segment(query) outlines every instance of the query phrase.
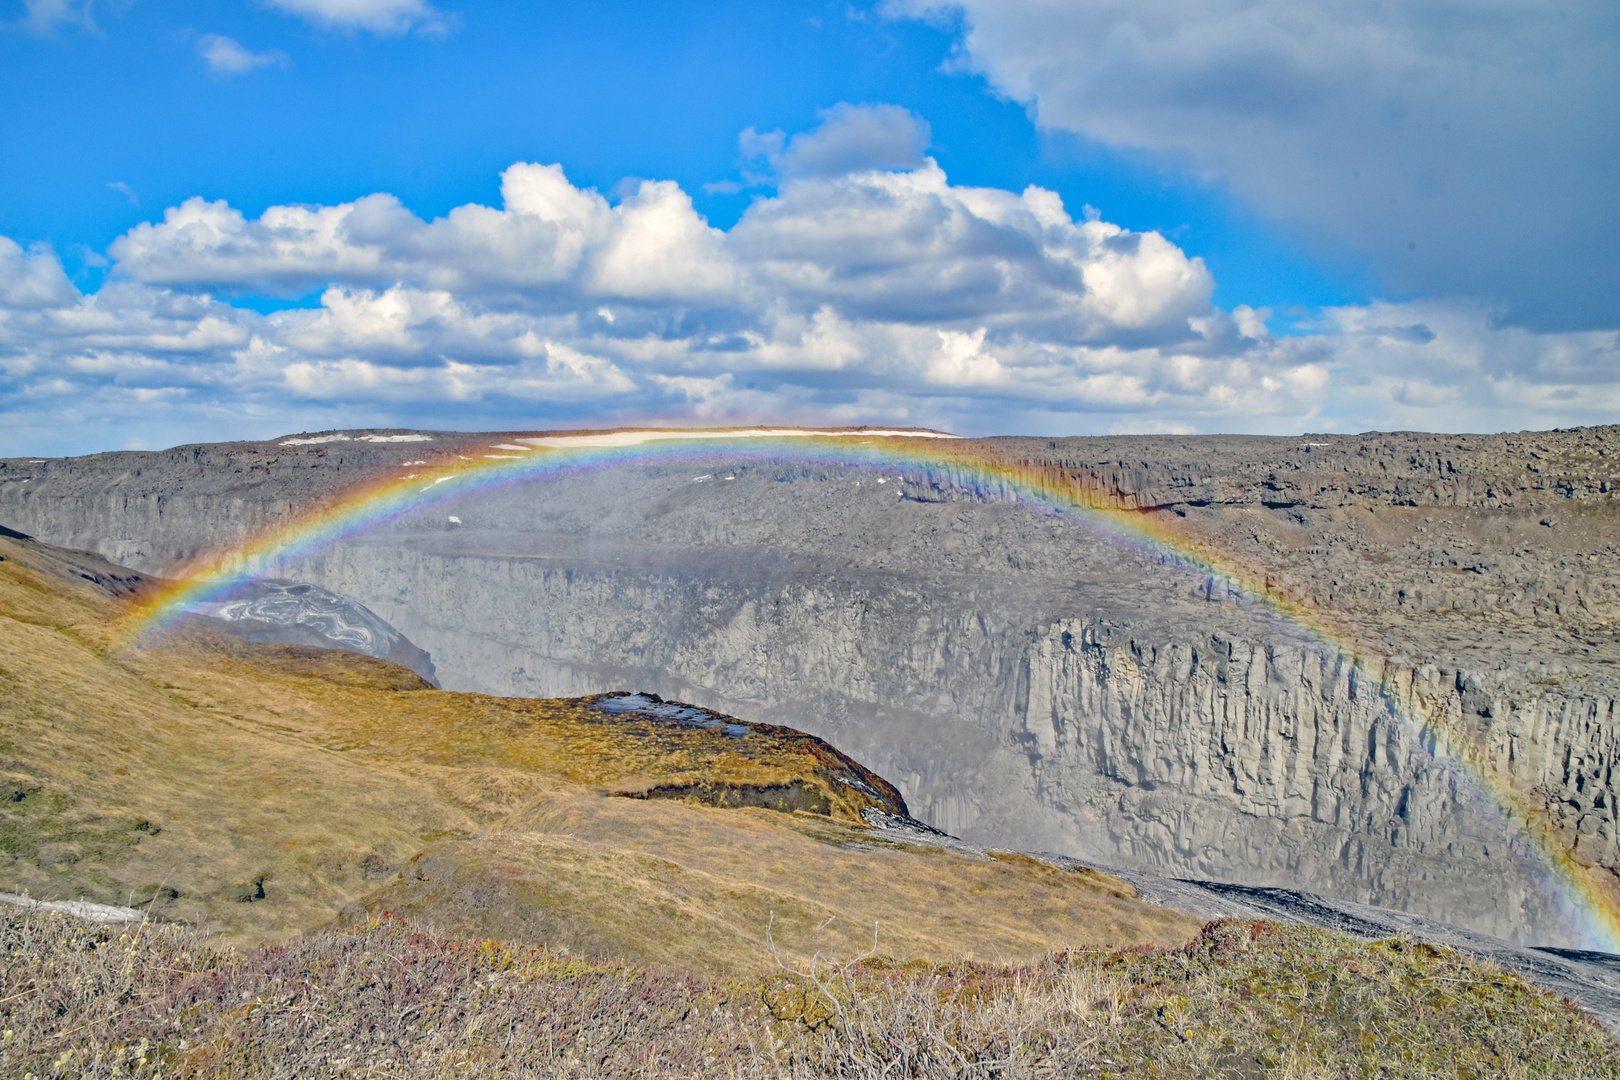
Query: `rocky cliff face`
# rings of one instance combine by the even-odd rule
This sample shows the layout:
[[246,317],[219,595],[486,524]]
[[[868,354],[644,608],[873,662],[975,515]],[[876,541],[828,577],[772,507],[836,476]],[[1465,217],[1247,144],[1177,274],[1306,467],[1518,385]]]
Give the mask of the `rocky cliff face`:
[[187,612],[244,639],[268,643],[301,644],[343,649],[397,663],[414,671],[432,686],[439,686],[430,656],[356,600],[308,583],[269,578],[243,581],[224,598],[188,604]]
[[[1365,436],[1354,438],[985,440],[982,451],[1064,474],[1119,505],[1142,508],[1186,540],[1222,551],[1341,634],[1316,637],[1088,523],[1055,519],[944,474],[929,479],[722,457],[692,468],[628,466],[480,495],[348,541],[298,565],[263,568],[358,598],[430,652],[446,687],[541,696],[643,688],[751,719],[785,722],[823,736],[897,783],[916,817],[981,842],[1051,850],[1158,873],[1297,887],[1413,911],[1518,940],[1580,945],[1581,932],[1490,798],[1498,786],[1516,791],[1601,888],[1615,885],[1620,649],[1614,633],[1620,566],[1611,458],[1620,430],[1604,429],[1516,436]],[[221,446],[41,463],[6,462],[0,476],[0,522],[156,571],[374,471],[486,448],[439,434],[431,442]]]

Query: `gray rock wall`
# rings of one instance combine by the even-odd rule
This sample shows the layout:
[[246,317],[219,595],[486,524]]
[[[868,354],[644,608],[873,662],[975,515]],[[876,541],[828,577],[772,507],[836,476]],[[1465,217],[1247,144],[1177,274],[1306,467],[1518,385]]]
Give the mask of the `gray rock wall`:
[[[435,554],[370,543],[333,552],[304,570],[337,589],[379,588],[390,597],[381,609],[431,648],[449,685],[540,697],[642,687],[737,715],[791,724],[828,738],[898,785],[917,817],[981,843],[1047,850],[1168,875],[1309,888],[1347,899],[1414,911],[1511,939],[1572,944],[1580,932],[1468,777],[1429,753],[1422,732],[1391,707],[1420,683],[1426,699],[1460,716],[1464,698],[1482,708],[1472,683],[1449,670],[1356,669],[1345,656],[1294,640],[1241,609],[1207,614],[1213,633],[1139,616],[1031,618],[1005,594],[971,604],[906,584],[768,582],[733,564],[728,581],[700,572],[589,569],[524,558]],[[1512,702],[1499,691],[1491,745],[1509,754],[1519,783],[1572,793],[1589,830],[1589,855],[1615,862],[1613,701],[1540,695]]]

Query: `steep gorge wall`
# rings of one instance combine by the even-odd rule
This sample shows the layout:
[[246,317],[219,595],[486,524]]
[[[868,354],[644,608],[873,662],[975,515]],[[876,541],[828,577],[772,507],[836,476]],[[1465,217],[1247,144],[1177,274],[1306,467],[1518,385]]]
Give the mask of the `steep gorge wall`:
[[[1236,867],[1272,884],[1311,882],[1314,889],[1374,904],[1416,910],[1503,936],[1526,935],[1554,920],[1530,849],[1490,809],[1501,778],[1580,814],[1582,857],[1592,865],[1617,866],[1614,763],[1620,759],[1615,698],[1609,695],[1563,696],[1514,685],[1485,694],[1475,676],[1438,666],[1356,665],[1342,654],[1272,638],[1160,636],[1061,622],[1030,650],[1012,732],[1033,746],[1032,769],[1043,801],[1082,808],[1080,816],[1098,820],[1122,856],[1185,875],[1233,881]],[[1447,733],[1469,729],[1459,714],[1469,708],[1496,711],[1481,740],[1486,774],[1435,749]]]
[[1157,620],[1142,613],[1167,606],[1169,591],[1101,614],[1057,618],[1050,612],[1083,608],[1081,598],[953,591],[948,584],[842,575],[839,580],[774,580],[733,559],[725,579],[705,570],[624,570],[517,557],[455,555],[370,543],[337,549],[304,569],[335,590],[372,589],[380,611],[430,647],[448,682],[500,693],[547,695],[639,687],[823,735],[897,784],[918,817],[977,842],[1049,850],[1163,874],[1296,887],[1418,912],[1503,936],[1569,944],[1581,940],[1529,857],[1462,774],[1429,754],[1424,734],[1390,704],[1419,696],[1460,723],[1490,713],[1485,746],[1522,790],[1538,790],[1581,815],[1583,855],[1594,864],[1620,865],[1615,833],[1617,737],[1614,699],[1518,685],[1484,687],[1479,677],[1441,667],[1356,669],[1346,656],[1288,637],[1250,611],[1213,603],[1200,619]]
[[1003,459],[1059,474],[1103,503],[1128,510],[1181,505],[1220,506],[1247,505],[1329,507],[1364,504],[1493,510],[1600,504],[1620,490],[1620,425],[1562,431],[1464,435],[1399,432],[1353,436],[1308,434],[1295,438],[1224,436],[1122,436],[1082,439],[997,439]]

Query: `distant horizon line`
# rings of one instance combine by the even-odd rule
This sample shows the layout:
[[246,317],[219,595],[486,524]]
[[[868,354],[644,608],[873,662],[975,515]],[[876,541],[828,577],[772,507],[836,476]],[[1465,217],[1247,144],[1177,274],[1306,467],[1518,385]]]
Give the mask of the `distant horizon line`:
[[1620,421],[1613,423],[1495,431],[1430,431],[1415,429],[1371,430],[1360,432],[1303,432],[1291,435],[1226,432],[1121,432],[1108,434],[1038,435],[999,434],[972,436],[931,428],[888,425],[815,426],[777,425],[696,426],[692,427],[631,425],[599,428],[503,429],[466,430],[401,427],[338,428],[289,433],[264,439],[225,439],[175,444],[167,447],[103,450],[41,458],[20,455],[0,459],[35,463],[121,453],[160,453],[197,446],[236,445],[312,446],[348,442],[379,444],[427,443],[439,436],[474,438],[502,437],[531,444],[532,448],[551,447],[628,446],[649,442],[698,437],[727,439],[801,437],[841,437],[912,438],[968,441],[1007,438],[1103,440],[1141,438],[1181,440],[1228,438],[1278,440],[1315,439],[1342,440],[1381,436],[1477,437],[1546,435],[1620,428]]

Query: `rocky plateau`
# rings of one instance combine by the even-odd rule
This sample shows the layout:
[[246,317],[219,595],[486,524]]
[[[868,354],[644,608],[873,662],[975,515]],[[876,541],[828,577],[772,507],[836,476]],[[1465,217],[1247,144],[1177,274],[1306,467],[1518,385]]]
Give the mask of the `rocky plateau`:
[[[1585,949],[1595,939],[1499,797],[1524,810],[1589,893],[1619,893],[1620,636],[1620,427],[1517,434],[989,439],[953,444],[953,450],[1058,476],[1170,538],[1168,547],[1133,542],[1098,515],[1059,516],[950,470],[836,467],[724,450],[676,464],[635,461],[464,495],[257,572],[351,597],[427,653],[447,689],[540,698],[639,690],[824,737],[895,784],[914,817],[974,844],[1051,852],[1128,872],[1300,890],[1438,920],[1524,944]],[[524,433],[352,432],[64,459],[0,461],[0,524],[150,574],[175,574],[206,551],[237,543],[356,483],[461,459],[521,452]],[[1195,571],[1175,550],[1213,552],[1239,575]]]

